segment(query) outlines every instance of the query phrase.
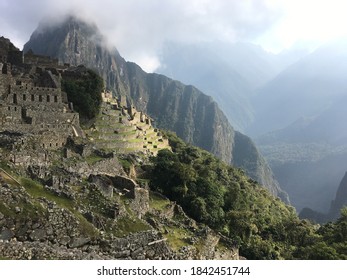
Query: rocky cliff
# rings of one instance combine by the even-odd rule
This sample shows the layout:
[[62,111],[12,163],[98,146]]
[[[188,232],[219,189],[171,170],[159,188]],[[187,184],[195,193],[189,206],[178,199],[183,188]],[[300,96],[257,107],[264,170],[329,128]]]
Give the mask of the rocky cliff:
[[[145,73],[137,64],[124,61],[116,49],[107,48],[104,38],[100,34],[95,25],[91,25],[71,17],[61,23],[54,26],[41,23],[37,30],[33,33],[29,41],[24,47],[24,53],[31,49],[36,53],[51,56],[64,63],[77,64],[83,64],[96,70],[105,79],[107,88],[118,96],[122,95],[127,97],[138,109],[145,112],[151,116],[158,127],[175,131],[185,141],[203,148],[211,152],[226,162],[245,168],[247,173],[266,187],[276,195],[281,192],[277,184],[272,177],[271,171],[263,159],[255,158],[244,158],[239,150],[239,141],[235,143],[235,132],[225,116],[211,97],[207,96],[194,87],[185,85],[161,75]],[[256,149],[252,141],[246,136],[240,137],[249,140],[241,144],[251,150]],[[244,165],[245,160],[255,162],[251,170],[248,169],[249,165]],[[262,158],[258,152],[256,156]],[[239,155],[234,158],[235,153]]]
[[329,214],[329,218],[332,219],[337,219],[340,215],[340,210],[345,206],[347,206],[347,172],[346,172],[339,186],[337,191],[335,200],[332,201],[330,210]]

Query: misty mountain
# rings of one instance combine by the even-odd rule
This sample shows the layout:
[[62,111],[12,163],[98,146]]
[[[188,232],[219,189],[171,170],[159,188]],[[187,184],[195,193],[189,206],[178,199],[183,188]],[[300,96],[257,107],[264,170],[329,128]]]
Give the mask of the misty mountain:
[[[286,199],[278,184],[274,179],[270,169],[263,159],[243,157],[235,157],[234,153],[238,153],[240,138],[246,138],[247,142],[243,143],[242,150],[257,150],[253,142],[247,137],[235,132],[225,116],[213,99],[192,86],[188,86],[159,74],[147,74],[135,63],[127,62],[122,58],[116,49],[107,47],[105,42],[95,26],[80,21],[70,16],[66,21],[53,26],[46,23],[41,23],[24,47],[25,52],[31,49],[36,53],[56,57],[63,63],[82,64],[94,69],[105,79],[107,88],[118,96],[124,95],[140,110],[145,112],[152,117],[158,127],[175,131],[179,137],[190,143],[206,149],[225,161],[240,167],[247,167],[246,172],[251,175],[256,174],[253,178],[265,186],[273,193]],[[250,155],[261,157],[258,151]],[[245,162],[255,162],[252,166]]]
[[241,43],[227,44],[224,42],[217,42],[213,43],[199,43],[188,45],[168,43],[163,47],[161,58],[161,66],[157,71],[168,76],[196,86],[200,89],[214,98],[225,113],[232,125],[238,130],[242,131],[254,120],[254,112],[250,99],[255,89],[263,85],[277,75],[280,71],[303,55],[301,52],[285,52],[279,55],[275,55],[264,51],[261,47],[248,43]]
[[347,92],[347,53],[346,49],[347,42],[342,41],[324,46],[318,49],[311,54],[303,58],[283,71],[276,77],[258,90],[252,102],[255,113],[254,123],[245,130],[252,135],[259,135],[276,130],[282,129],[300,119],[310,117],[316,117],[328,109],[340,98]]
[[[346,42],[341,41],[321,48],[290,67],[259,91],[255,103],[258,104],[257,111],[257,116],[254,126],[258,132],[281,127],[281,129],[270,132],[257,138],[257,142],[260,146],[262,151],[267,158],[278,180],[285,190],[289,193],[293,203],[299,210],[304,207],[309,207],[326,213],[335,194],[338,181],[343,175],[346,169],[347,155],[347,132],[345,128],[347,121],[347,112],[345,108],[347,101],[347,59]],[[285,125],[293,121],[289,126]]]
[[[261,125],[261,117],[257,118],[257,129],[263,129],[268,124],[270,125],[284,123],[290,119],[295,121],[284,128],[267,133],[256,138],[258,145],[265,156],[281,185],[289,194],[294,205],[298,210],[307,207],[327,213],[331,201],[335,195],[338,184],[346,169],[347,155],[347,132],[345,128],[347,121],[347,112],[345,108],[347,101],[347,83],[344,79],[346,78],[347,63],[343,59],[347,54],[343,47],[338,45],[330,46],[319,49],[319,50],[282,73],[275,79],[277,84],[282,79],[283,86],[276,85],[283,90],[277,92],[277,99],[269,97],[269,103],[276,101],[278,103],[271,111],[268,107],[267,112],[259,115],[263,117]],[[290,97],[292,101],[288,102],[289,88],[293,91]],[[285,82],[284,76],[289,77],[289,72],[292,77]],[[266,87],[273,85],[273,80]],[[323,66],[317,69],[318,65]],[[301,81],[297,83],[293,80]],[[308,92],[304,91],[305,87]]]
[[292,203],[299,212],[306,207],[326,214],[329,210],[331,200],[334,198],[339,181],[345,172],[347,159],[347,148],[341,151],[337,148],[335,151],[329,146],[320,145],[315,143],[289,145],[281,142],[281,144],[276,144],[264,146],[259,146],[268,161],[277,179],[284,190],[289,194]]
[[345,129],[347,121],[347,111],[345,107],[347,103],[347,90],[346,95],[341,97],[337,97],[333,104],[317,116],[305,118],[301,118],[285,128],[265,134],[257,138],[258,143],[263,144],[267,144],[276,142],[297,143],[317,143],[334,145],[335,147],[341,145],[347,145],[347,130]]
[[331,206],[329,213],[330,220],[331,219],[335,219],[339,218],[340,214],[340,210],[345,206],[347,206],[347,172],[346,172],[339,185],[338,190],[337,190],[335,199],[332,201]]
[[302,210],[299,215],[301,219],[308,219],[315,222],[321,223],[325,223],[328,221],[332,221],[336,220],[341,217],[341,209],[345,207],[347,207],[347,173],[346,171],[342,179],[336,192],[335,198],[331,202],[330,208],[328,212],[323,213],[318,211],[312,210],[313,209],[307,207]]

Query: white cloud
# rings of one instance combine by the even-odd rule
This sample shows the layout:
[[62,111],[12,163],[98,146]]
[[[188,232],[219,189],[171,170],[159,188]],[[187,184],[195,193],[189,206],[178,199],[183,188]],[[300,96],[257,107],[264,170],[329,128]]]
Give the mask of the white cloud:
[[14,43],[20,47],[27,41],[40,20],[45,17],[52,18],[60,18],[64,14],[73,12],[85,19],[95,22],[111,43],[117,47],[122,55],[128,60],[133,60],[150,72],[158,64],[157,55],[165,41],[192,43],[199,41],[209,41],[213,40],[224,41],[246,40],[258,42],[268,49],[277,50],[289,47],[299,41],[319,42],[347,34],[345,30],[347,19],[344,14],[345,5],[343,0],[220,0],[126,0],[31,0],[0,0],[0,9],[2,15],[0,19],[0,34],[10,38]]

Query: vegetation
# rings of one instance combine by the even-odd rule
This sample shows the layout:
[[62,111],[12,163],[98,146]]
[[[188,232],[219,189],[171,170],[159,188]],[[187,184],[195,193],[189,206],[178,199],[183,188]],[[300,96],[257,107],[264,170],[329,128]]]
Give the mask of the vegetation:
[[102,78],[95,73],[92,70],[84,68],[83,72],[79,72],[71,78],[66,75],[63,76],[62,85],[62,89],[66,92],[68,96],[68,100],[74,104],[74,108],[80,115],[81,119],[91,119],[95,117],[99,112],[102,100],[101,95],[104,86]]
[[198,221],[206,224],[235,240],[240,245],[240,254],[249,259],[346,259],[347,223],[347,211],[336,224],[329,224],[319,228],[307,221],[299,219],[293,207],[286,205],[271,195],[254,181],[246,177],[242,170],[233,168],[220,161],[207,152],[195,147],[187,145],[173,134],[168,135],[173,151],[165,150],[159,151],[158,156],[151,159],[154,165],[151,174],[151,188],[164,194],[179,203],[189,215]]

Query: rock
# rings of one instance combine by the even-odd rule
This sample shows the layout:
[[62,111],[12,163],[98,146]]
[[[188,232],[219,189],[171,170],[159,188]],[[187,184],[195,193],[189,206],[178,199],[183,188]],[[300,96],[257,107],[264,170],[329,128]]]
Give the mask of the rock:
[[65,246],[70,242],[71,238],[68,236],[64,236],[60,238],[58,242],[60,242],[58,243]]
[[5,216],[0,212],[0,220],[4,219]]
[[23,225],[21,225],[18,230],[16,235],[17,235],[20,240],[26,240],[27,236],[27,231],[28,233],[29,227],[25,224]]
[[144,249],[141,247],[137,249],[131,253],[131,257],[133,258],[137,258],[140,256],[138,255],[143,255],[144,253]]
[[115,258],[122,259],[126,258],[130,256],[130,250],[124,250],[126,251],[115,252],[114,255]]
[[46,238],[46,231],[43,229],[36,229],[31,232],[30,237],[33,241],[44,241]]
[[14,237],[14,233],[9,229],[7,229],[7,228],[3,230],[0,235],[0,239],[6,241],[7,241],[13,238]]
[[91,239],[87,237],[77,237],[79,238],[74,238],[70,243],[69,247],[72,248],[76,248],[81,247],[87,244],[91,241]]

